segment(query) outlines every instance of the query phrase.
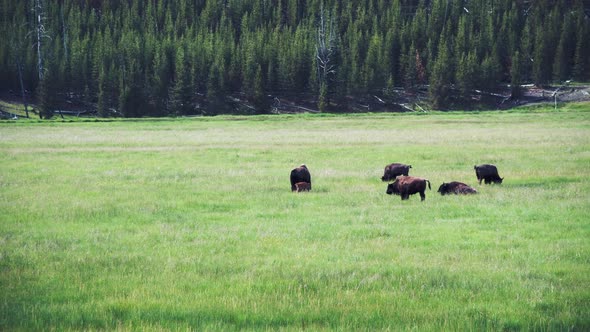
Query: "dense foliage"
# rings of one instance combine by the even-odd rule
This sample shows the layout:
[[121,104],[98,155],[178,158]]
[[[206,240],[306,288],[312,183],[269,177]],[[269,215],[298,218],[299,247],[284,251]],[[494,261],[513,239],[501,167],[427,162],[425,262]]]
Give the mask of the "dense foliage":
[[328,109],[332,103],[345,97],[372,94],[388,96],[395,86],[410,89],[428,86],[431,106],[442,109],[449,101],[450,88],[466,95],[473,89],[493,90],[499,83],[512,83],[514,94],[518,94],[518,83],[530,82],[538,85],[570,79],[585,80],[590,79],[590,18],[582,0],[356,0],[352,1],[324,0],[176,0],[103,0],[0,0],[0,91],[31,91],[43,110],[49,113],[58,103],[73,99],[83,100],[104,116],[119,114],[127,117],[225,113],[235,111],[231,106],[232,95],[247,99],[257,112],[268,112],[274,95],[298,95],[317,100],[319,110]]

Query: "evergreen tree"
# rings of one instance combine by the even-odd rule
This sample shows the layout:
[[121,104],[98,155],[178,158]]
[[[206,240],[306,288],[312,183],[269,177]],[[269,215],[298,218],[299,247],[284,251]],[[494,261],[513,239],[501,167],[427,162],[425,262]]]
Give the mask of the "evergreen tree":
[[381,53],[383,48],[381,36],[376,32],[371,38],[368,48],[367,55],[365,59],[364,67],[363,71],[365,75],[364,80],[368,91],[374,91],[384,86],[386,81],[386,77],[382,76],[386,74],[387,70],[382,61]]
[[581,12],[581,18],[578,19],[578,30],[576,36],[577,40],[576,45],[574,59],[574,64],[573,73],[576,80],[581,81],[586,81],[590,79],[590,38],[587,37],[590,36],[590,24],[588,20],[584,18],[583,12]]
[[414,43],[412,43],[404,57],[404,68],[405,72],[404,81],[404,87],[409,90],[413,90],[418,83],[418,74],[417,63],[415,59],[414,53],[418,54],[416,49]]
[[253,103],[255,107],[257,112],[262,114],[269,113],[270,109],[270,104],[267,97],[265,93],[264,84],[264,79],[262,73],[262,69],[259,64],[256,70],[254,82],[254,86]]
[[45,62],[44,72],[42,75],[43,78],[40,82],[37,93],[38,97],[39,113],[39,117],[43,119],[49,119],[53,117],[55,111],[58,107],[58,101],[57,97],[58,91],[53,83],[55,76],[55,67],[53,62],[49,60]]
[[511,76],[511,98],[519,98],[522,94],[521,84],[522,82],[522,65],[521,65],[523,61],[519,52],[520,51],[516,51],[512,57],[511,68],[510,72]]
[[[170,91],[174,78],[174,58],[175,54],[173,45],[171,41],[167,41],[155,52],[153,62],[153,71],[151,75],[150,93],[151,97],[150,99],[154,106],[154,116],[173,115],[170,105]],[[193,81],[188,72],[189,77],[188,84],[193,87]]]
[[445,36],[443,36],[440,40],[438,47],[439,52],[437,56],[433,67],[433,71],[430,77],[430,84],[429,91],[432,108],[439,109],[445,108],[448,104],[449,92],[452,81],[452,72],[450,52],[448,48]]
[[480,82],[479,87],[482,89],[490,90],[494,90],[498,83],[501,81],[503,73],[499,55],[496,44],[494,44],[491,51],[484,58],[481,65],[481,69],[480,76],[475,80]]
[[558,42],[553,68],[553,79],[557,81],[563,81],[571,77],[574,59],[574,55],[576,50],[576,45],[573,20],[572,18],[567,18],[563,23],[559,43]]
[[211,67],[207,83],[207,100],[208,104],[207,109],[207,115],[213,115],[226,113],[226,107],[224,103],[225,87],[224,71],[224,67],[223,62],[216,60]]
[[550,73],[548,69],[550,61],[547,55],[548,51],[548,47],[546,43],[546,39],[544,33],[542,29],[537,29],[535,40],[535,45],[534,47],[532,75],[534,83],[538,86],[542,86],[549,81]]
[[188,61],[185,56],[184,47],[180,46],[177,51],[175,61],[176,69],[173,84],[171,88],[169,106],[169,115],[189,115],[193,113],[193,106],[192,101],[193,97],[192,92],[192,87],[190,75],[191,73]]
[[97,112],[99,116],[104,117],[108,117],[109,115],[110,100],[109,99],[109,91],[110,89],[108,76],[107,72],[104,67],[101,67],[99,75],[98,86],[98,93]]
[[530,82],[532,78],[533,58],[533,54],[534,36],[531,29],[531,20],[527,20],[524,26],[522,33],[522,37],[520,43],[519,53],[522,60],[521,65],[520,63],[522,69],[521,72],[522,77],[521,78],[523,82]]
[[132,61],[129,66],[130,66],[129,71],[125,72],[121,81],[119,103],[119,112],[125,117],[144,117],[147,106],[146,99],[143,92],[142,77],[137,61]]
[[475,52],[469,52],[468,54],[464,54],[458,64],[456,74],[456,78],[457,84],[461,93],[464,98],[466,98],[471,95],[472,92],[477,85],[477,81],[481,76],[478,71],[479,65],[477,57]]

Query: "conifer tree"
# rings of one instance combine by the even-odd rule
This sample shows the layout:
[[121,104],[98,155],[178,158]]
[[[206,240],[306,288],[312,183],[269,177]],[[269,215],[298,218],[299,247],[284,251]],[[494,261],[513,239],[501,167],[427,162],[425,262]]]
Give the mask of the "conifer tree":
[[40,118],[49,119],[53,117],[54,113],[57,108],[57,97],[58,91],[54,83],[53,85],[56,72],[55,67],[53,61],[49,60],[45,62],[44,72],[42,75],[43,79],[41,79],[39,84],[37,93],[38,97],[39,109],[40,107],[39,114]]
[[577,19],[578,25],[578,29],[576,35],[577,40],[576,45],[574,59],[574,63],[573,74],[575,79],[579,81],[585,81],[590,79],[590,38],[587,37],[590,36],[590,22],[584,18],[583,12],[581,12],[581,17]]
[[374,91],[385,85],[385,78],[383,76],[387,70],[381,61],[382,58],[380,54],[382,49],[383,49],[381,37],[376,31],[371,38],[368,48],[367,54],[365,59],[363,71],[365,75],[364,80],[368,91]]
[[511,97],[516,98],[520,97],[522,93],[521,85],[522,81],[522,65],[523,60],[522,59],[519,51],[516,51],[512,57],[510,73],[511,75]]
[[268,113],[270,109],[270,105],[266,96],[264,86],[264,79],[262,73],[262,69],[260,65],[258,65],[255,75],[254,82],[254,87],[253,102],[256,109],[257,113]]
[[553,65],[553,79],[557,81],[563,81],[571,77],[576,47],[575,35],[573,21],[571,18],[566,18],[563,23],[559,41],[557,47]]
[[503,68],[498,50],[497,43],[494,43],[491,51],[485,56],[481,66],[481,71],[480,76],[475,79],[482,82],[481,88],[489,90],[494,90],[499,82],[502,80],[504,74],[503,72]]
[[537,86],[541,86],[548,82],[549,78],[549,73],[547,68],[550,67],[550,62],[547,55],[548,51],[548,46],[546,43],[546,39],[543,30],[539,28],[536,32],[535,37],[532,72],[533,81]]
[[436,109],[442,109],[448,105],[449,90],[452,79],[452,72],[450,52],[448,48],[445,35],[440,40],[438,47],[438,54],[435,61],[432,74],[430,76],[430,84],[429,91],[432,107]]
[[129,70],[124,73],[121,81],[119,103],[119,112],[125,117],[141,117],[145,115],[146,107],[147,106],[142,83],[143,79],[140,71],[138,62],[132,60],[129,65]]
[[107,71],[104,67],[100,68],[98,83],[97,109],[98,115],[102,117],[107,117],[110,115],[108,110],[110,105],[109,94],[109,81]]
[[479,64],[475,52],[469,52],[468,54],[464,54],[461,58],[458,64],[456,74],[456,81],[462,96],[465,98],[467,98],[478,84],[477,85],[477,81],[480,76],[478,70]]
[[413,42],[408,49],[405,55],[403,60],[405,73],[404,80],[404,87],[409,90],[413,90],[418,83],[418,76],[417,63],[414,54],[418,52]]
[[207,100],[208,104],[207,109],[207,114],[210,115],[221,114],[226,113],[226,108],[224,104],[225,87],[224,70],[224,66],[223,62],[218,59],[213,63],[210,70],[209,75],[207,82]]
[[180,46],[177,50],[175,61],[176,70],[174,77],[174,81],[171,88],[169,106],[169,114],[174,115],[189,115],[193,113],[192,96],[192,88],[190,74],[191,73],[189,65],[185,55],[184,47]]
[[522,33],[522,37],[520,41],[519,54],[522,61],[520,64],[521,66],[521,78],[523,82],[530,82],[532,78],[533,58],[533,51],[534,37],[533,33],[531,29],[531,20],[527,20],[523,28]]

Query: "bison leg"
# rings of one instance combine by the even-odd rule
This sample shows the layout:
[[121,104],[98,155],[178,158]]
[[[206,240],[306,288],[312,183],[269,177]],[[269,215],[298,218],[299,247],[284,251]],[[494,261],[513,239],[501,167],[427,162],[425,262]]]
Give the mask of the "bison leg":
[[421,201],[424,201],[425,199],[425,193],[426,192],[423,191],[419,192],[421,199]]

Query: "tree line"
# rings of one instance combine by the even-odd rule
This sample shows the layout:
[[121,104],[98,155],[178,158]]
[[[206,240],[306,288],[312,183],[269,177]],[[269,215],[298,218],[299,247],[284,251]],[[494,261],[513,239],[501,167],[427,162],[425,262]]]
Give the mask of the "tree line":
[[118,115],[128,117],[231,113],[236,111],[227,100],[232,96],[243,96],[251,106],[246,112],[269,113],[273,96],[298,95],[316,100],[319,111],[327,111],[345,97],[367,95],[390,96],[395,89],[427,87],[430,105],[434,108],[445,108],[451,101],[451,93],[468,96],[473,89],[492,91],[500,84],[511,84],[513,96],[518,96],[521,83],[541,85],[573,79],[584,82],[590,80],[590,10],[579,0],[262,0],[254,1],[232,0],[1,0],[0,45],[0,91],[18,91],[23,97],[36,101],[45,117],[66,102],[80,99],[103,116]]

